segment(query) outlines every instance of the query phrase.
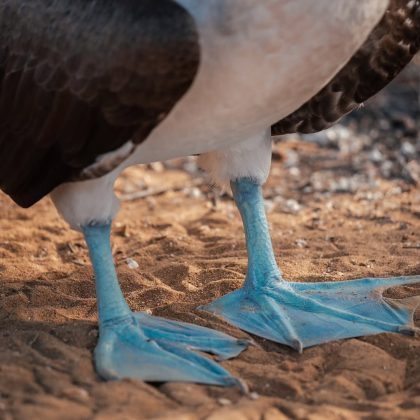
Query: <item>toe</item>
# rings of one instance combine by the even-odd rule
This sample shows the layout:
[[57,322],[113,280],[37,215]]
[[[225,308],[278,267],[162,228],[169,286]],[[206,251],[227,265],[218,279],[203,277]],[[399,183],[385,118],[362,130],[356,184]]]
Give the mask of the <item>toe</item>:
[[236,356],[246,349],[251,342],[250,340],[242,339],[237,339],[228,335],[208,328],[202,327],[187,323],[169,320],[159,317],[151,316],[144,313],[136,313],[135,316],[141,328],[148,337],[160,343],[178,343],[178,345],[205,352],[217,355],[219,360],[225,360]]
[[214,361],[190,350],[178,342],[170,342],[166,340],[157,341],[147,336],[146,332],[139,329],[137,320],[133,319],[133,322],[122,326],[108,326],[101,329],[99,342],[95,350],[95,362],[98,373],[105,379],[115,379],[130,378],[153,382],[165,382],[169,381],[184,382],[192,382],[215,385],[228,386],[242,386],[240,380],[231,376],[229,372]]

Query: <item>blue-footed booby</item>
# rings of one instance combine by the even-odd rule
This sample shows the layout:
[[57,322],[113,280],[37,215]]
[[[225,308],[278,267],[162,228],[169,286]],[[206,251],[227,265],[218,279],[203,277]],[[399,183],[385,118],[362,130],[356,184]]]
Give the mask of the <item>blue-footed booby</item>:
[[228,386],[241,383],[215,361],[198,352],[214,353],[219,359],[235,357],[250,343],[210,329],[130,311],[118,282],[110,246],[110,227],[119,207],[112,185],[125,167],[196,154],[217,183],[230,185],[244,224],[249,264],[243,287],[203,307],[246,331],[301,350],[305,347],[337,339],[386,332],[413,332],[413,304],[397,303],[382,296],[382,290],[390,286],[420,282],[420,276],[318,283],[290,283],[283,278],[274,257],[261,192],[270,168],[272,136],[295,132],[313,132],[325,129],[387,85],[413,57],[420,47],[420,0],[95,0],[0,0],[0,188],[18,204],[27,208],[48,194],[67,223],[84,234],[95,273],[100,333],[94,356],[98,373],[107,380],[128,377],[151,381],[187,381]]

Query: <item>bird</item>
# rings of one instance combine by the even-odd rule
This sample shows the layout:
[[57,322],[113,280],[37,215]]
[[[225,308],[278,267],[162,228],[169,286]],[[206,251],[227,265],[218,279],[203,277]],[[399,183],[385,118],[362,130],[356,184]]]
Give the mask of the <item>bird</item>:
[[[420,47],[420,0],[204,0],[0,0],[0,188],[19,205],[26,208],[48,195],[69,226],[82,233],[86,241],[95,275],[99,328],[99,339],[94,352],[95,368],[103,379],[133,378],[153,382],[183,381],[245,388],[244,383],[221,366],[217,361],[237,356],[252,343],[247,339],[239,339],[215,330],[131,310],[121,291],[110,246],[111,225],[120,207],[112,186],[125,167],[198,154],[200,163],[218,184],[230,186],[243,222],[249,261],[243,287],[201,307],[247,332],[298,349],[334,340],[386,332],[413,333],[414,301],[397,303],[381,295],[390,286],[420,282],[420,275],[317,283],[285,281],[276,262],[263,203],[262,186],[268,176],[271,159],[272,137],[295,132],[309,133],[326,129],[387,85],[410,61]],[[214,354],[217,359],[205,357],[203,353]]]

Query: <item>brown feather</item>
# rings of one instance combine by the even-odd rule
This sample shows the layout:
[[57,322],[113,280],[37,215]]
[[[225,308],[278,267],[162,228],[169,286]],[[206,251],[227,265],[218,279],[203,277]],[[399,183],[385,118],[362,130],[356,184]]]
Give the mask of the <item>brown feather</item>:
[[198,36],[192,19],[187,12],[172,0],[0,0],[0,188],[22,206],[30,206],[62,182],[77,178],[84,168],[92,164],[99,155],[116,149],[131,139],[137,143],[142,142],[150,132],[170,111],[194,80],[199,64]]

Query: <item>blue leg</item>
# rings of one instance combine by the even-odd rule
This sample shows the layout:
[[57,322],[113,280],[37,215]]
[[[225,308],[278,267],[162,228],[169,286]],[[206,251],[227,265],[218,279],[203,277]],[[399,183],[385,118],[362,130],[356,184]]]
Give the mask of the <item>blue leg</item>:
[[215,354],[220,360],[236,356],[247,347],[249,341],[235,339],[225,334],[206,328],[156,317],[143,313],[133,313],[127,305],[119,285],[113,261],[110,245],[110,225],[90,225],[83,228],[84,235],[88,246],[95,273],[99,323],[99,341],[95,350],[95,362],[98,373],[105,379],[135,378],[151,382],[184,381],[226,386],[243,385],[238,379],[233,377],[217,363],[199,354],[195,350]]
[[248,179],[242,179],[231,184],[235,200],[244,222],[248,256],[248,270],[243,288],[233,292],[203,307],[207,311],[217,314],[226,320],[244,330],[259,336],[288,345],[300,351],[305,347],[339,339],[388,332],[414,333],[413,314],[420,301],[420,296],[402,300],[395,300],[383,297],[382,292],[391,286],[420,283],[420,275],[408,277],[399,277],[383,279],[374,279],[370,278],[348,281],[317,283],[293,283],[284,281],[275,260],[264,209],[261,187]]

